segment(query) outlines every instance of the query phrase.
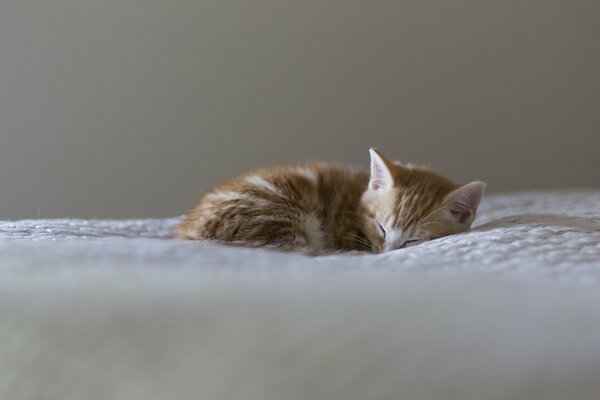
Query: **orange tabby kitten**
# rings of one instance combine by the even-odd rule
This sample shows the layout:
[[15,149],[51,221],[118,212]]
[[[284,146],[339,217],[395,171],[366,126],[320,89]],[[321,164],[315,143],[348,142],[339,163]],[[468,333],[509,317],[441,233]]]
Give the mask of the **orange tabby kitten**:
[[196,205],[177,229],[176,236],[181,239],[208,240],[255,247],[265,246],[288,250],[303,250],[315,254],[354,250],[364,250],[378,253],[415,245],[425,241],[469,230],[486,185],[482,182],[472,182],[462,187],[426,168],[391,161],[375,149],[371,149],[371,173],[342,166],[319,163],[283,165],[261,168],[223,182],[202,196]]

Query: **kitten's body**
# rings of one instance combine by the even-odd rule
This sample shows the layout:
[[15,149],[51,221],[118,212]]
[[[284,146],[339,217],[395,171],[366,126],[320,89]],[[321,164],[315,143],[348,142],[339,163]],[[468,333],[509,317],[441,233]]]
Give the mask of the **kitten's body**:
[[407,166],[389,161],[381,153],[371,150],[371,173],[337,165],[317,163],[283,165],[261,168],[223,182],[202,196],[176,231],[176,236],[181,239],[206,240],[256,247],[266,246],[287,250],[301,250],[316,254],[354,250],[381,252],[464,231],[470,227],[485,185],[478,181],[462,187],[424,167]]
[[362,233],[362,221],[357,216],[361,197],[369,181],[369,173],[340,166],[320,163],[282,165],[258,169],[221,183],[203,196],[178,229],[177,234],[179,238],[212,240],[251,246],[267,246],[290,250],[306,250],[317,253],[345,250],[367,250],[367,242]]

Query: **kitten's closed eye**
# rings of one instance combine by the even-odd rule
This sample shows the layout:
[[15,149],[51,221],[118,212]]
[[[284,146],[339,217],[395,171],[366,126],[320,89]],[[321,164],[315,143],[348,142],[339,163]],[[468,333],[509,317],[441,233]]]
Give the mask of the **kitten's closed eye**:
[[386,231],[384,227],[379,223],[378,222],[378,226],[380,230],[381,235],[385,240],[386,236]]
[[406,241],[405,241],[402,247],[404,248],[407,247],[411,247],[416,246],[426,241],[422,239],[411,239]]

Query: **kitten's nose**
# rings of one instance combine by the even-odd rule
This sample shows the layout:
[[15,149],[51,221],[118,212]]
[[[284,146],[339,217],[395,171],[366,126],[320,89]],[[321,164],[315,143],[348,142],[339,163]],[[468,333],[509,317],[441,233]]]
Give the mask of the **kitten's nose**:
[[393,242],[386,242],[384,245],[383,251],[386,252],[398,249],[402,247],[402,242],[400,241],[395,241]]
[[383,246],[383,251],[386,252],[393,250],[399,249],[402,246],[403,242],[402,231],[400,230],[397,230],[389,232],[386,238],[386,240]]

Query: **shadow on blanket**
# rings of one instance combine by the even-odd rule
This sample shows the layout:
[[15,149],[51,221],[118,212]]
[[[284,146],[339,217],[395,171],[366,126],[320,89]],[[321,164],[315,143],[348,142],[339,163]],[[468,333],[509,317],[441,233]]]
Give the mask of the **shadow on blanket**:
[[574,231],[583,232],[596,232],[600,231],[600,219],[598,218],[565,215],[561,214],[521,214],[506,217],[486,223],[472,229],[472,231],[479,232],[487,231],[502,228],[520,226],[526,226],[534,228],[539,227],[543,228],[550,227],[559,227]]

